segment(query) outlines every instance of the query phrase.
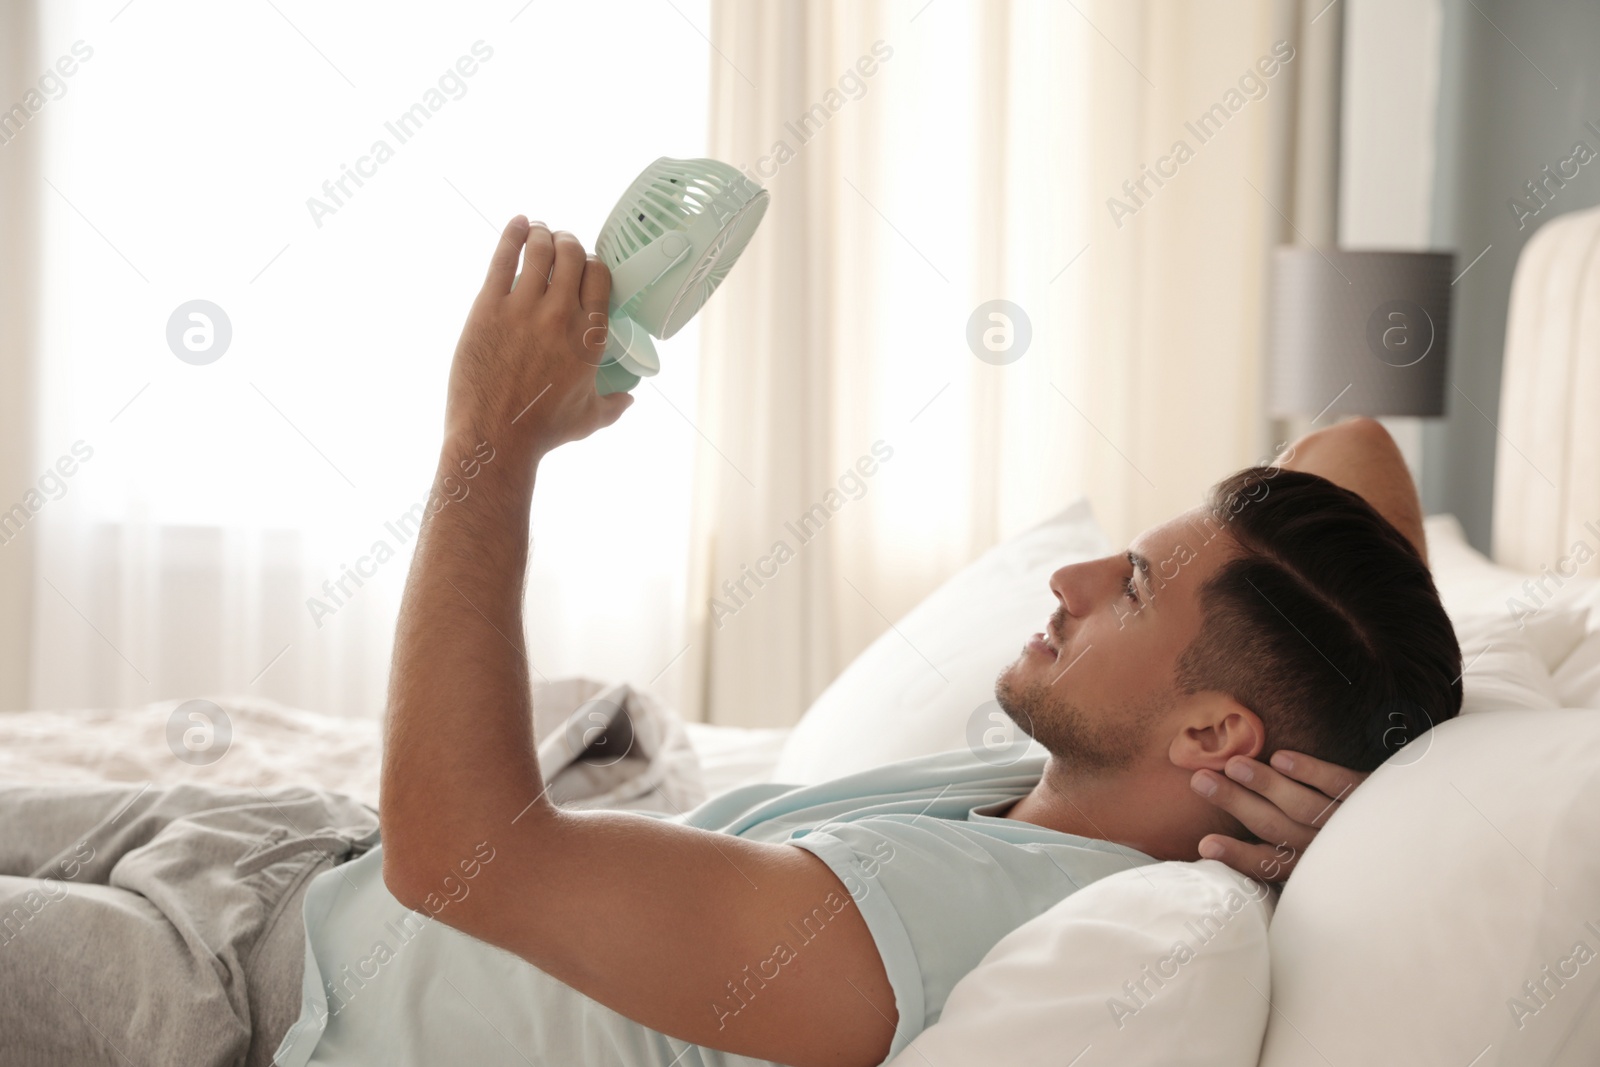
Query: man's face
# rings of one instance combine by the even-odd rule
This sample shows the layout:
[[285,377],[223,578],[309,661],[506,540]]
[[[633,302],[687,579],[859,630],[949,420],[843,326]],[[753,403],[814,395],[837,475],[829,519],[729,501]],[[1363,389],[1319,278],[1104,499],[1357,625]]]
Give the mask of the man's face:
[[1224,528],[1198,508],[1140,534],[1125,553],[1060,568],[1049,581],[1059,605],[1043,632],[1032,636],[1021,653],[996,679],[996,697],[1004,712],[1063,763],[1080,771],[1118,771],[1145,757],[1164,757],[1171,730],[1163,728],[1179,700],[1174,678],[1178,658],[1198,634],[1203,617],[1198,590],[1237,549]]

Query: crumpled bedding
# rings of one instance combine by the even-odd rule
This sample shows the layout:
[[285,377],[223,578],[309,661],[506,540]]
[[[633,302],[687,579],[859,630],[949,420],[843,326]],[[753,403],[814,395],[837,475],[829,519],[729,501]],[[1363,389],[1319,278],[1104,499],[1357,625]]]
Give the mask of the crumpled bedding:
[[[178,712],[185,700],[165,700],[133,708],[0,712],[0,780],[28,783],[120,781],[161,784],[192,782],[249,787],[309,785],[344,793],[376,807],[379,797],[381,726],[378,720],[340,718],[247,695],[212,699],[227,717],[229,736],[220,757],[204,764],[180,757],[180,737],[188,715]],[[535,727],[541,768],[552,799],[563,806],[620,808],[671,813],[690,810],[708,795],[698,761],[681,718],[659,699],[628,686],[575,677],[540,682],[534,686]],[[176,714],[179,729],[169,727]]]

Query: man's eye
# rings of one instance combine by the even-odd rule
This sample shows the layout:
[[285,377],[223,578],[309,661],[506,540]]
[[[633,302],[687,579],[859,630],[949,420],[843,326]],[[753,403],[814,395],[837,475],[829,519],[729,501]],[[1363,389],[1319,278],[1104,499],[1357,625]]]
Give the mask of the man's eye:
[[1123,589],[1128,599],[1135,603],[1139,603],[1139,598],[1133,576],[1129,575],[1123,579]]

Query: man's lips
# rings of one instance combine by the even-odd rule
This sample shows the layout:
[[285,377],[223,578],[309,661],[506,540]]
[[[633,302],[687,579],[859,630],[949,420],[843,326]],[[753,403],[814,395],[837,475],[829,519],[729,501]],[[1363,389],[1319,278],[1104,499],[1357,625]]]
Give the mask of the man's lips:
[[1061,617],[1059,612],[1049,618],[1045,629],[1032,635],[1025,645],[1025,650],[1041,654],[1048,654],[1059,660],[1064,643],[1064,636],[1058,632],[1057,621]]

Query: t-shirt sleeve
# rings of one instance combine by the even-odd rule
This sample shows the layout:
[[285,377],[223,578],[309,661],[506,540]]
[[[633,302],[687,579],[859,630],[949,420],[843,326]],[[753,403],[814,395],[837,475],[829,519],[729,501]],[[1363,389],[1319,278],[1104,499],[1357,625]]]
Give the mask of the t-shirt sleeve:
[[1046,846],[1008,841],[969,823],[943,819],[887,816],[823,824],[788,841],[813,853],[833,870],[859,909],[880,954],[894,994],[898,1017],[889,1059],[938,1018],[951,988],[1006,934],[1091,881],[1131,865],[1124,857],[1099,847]]

